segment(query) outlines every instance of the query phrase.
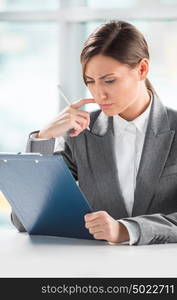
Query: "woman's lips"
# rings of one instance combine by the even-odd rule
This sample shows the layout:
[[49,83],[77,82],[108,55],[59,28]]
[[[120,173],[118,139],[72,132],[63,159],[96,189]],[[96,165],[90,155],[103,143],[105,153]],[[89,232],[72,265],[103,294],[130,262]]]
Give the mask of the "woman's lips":
[[112,106],[114,104],[103,104],[101,105],[100,103],[100,107],[103,108],[108,108]]

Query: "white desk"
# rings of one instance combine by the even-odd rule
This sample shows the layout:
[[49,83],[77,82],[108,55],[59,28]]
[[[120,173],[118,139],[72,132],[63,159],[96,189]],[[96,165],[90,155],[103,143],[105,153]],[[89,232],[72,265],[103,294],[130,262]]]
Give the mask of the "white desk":
[[116,245],[110,245],[105,242],[53,237],[49,237],[35,236],[31,237],[26,233],[19,233],[13,228],[6,229],[2,227],[0,230],[0,277],[177,277],[177,244],[169,244],[142,246]]

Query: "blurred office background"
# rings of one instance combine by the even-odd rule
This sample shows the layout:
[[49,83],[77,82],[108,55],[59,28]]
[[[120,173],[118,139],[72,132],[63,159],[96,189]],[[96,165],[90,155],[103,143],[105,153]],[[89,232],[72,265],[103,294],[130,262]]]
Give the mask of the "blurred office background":
[[[0,0],[0,152],[15,152],[24,151],[28,133],[34,130],[39,129],[51,120],[66,105],[60,97],[57,88],[58,81],[71,101],[90,95],[83,84],[79,57],[83,42],[91,31],[101,23],[111,19],[121,19],[133,23],[142,31],[149,45],[151,60],[151,68],[149,77],[163,102],[167,105],[177,109],[177,61],[176,57],[177,49],[177,0],[69,0]],[[10,207],[0,193],[0,225],[11,226],[9,219]],[[97,108],[96,104],[90,104],[85,108],[89,111]]]

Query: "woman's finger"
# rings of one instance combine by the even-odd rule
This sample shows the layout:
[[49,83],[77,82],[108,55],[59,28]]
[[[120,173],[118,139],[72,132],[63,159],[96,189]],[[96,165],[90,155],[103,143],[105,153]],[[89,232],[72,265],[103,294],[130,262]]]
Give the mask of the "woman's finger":
[[92,98],[88,98],[84,99],[81,99],[78,101],[73,102],[70,106],[73,108],[77,109],[86,104],[91,103],[96,103],[94,99]]

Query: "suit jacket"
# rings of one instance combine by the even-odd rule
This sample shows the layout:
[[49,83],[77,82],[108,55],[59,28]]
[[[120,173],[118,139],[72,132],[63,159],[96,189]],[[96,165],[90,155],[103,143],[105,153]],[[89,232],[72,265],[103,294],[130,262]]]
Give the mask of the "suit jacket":
[[[134,204],[131,218],[128,216],[121,191],[117,175],[116,162],[114,148],[114,138],[113,117],[107,117],[100,109],[91,113],[90,131],[86,130],[81,133],[76,137],[71,137],[67,136],[58,138],[57,153],[63,156],[75,179],[79,181],[79,185],[82,190],[95,211],[102,210],[106,210],[114,219],[124,219],[137,224],[140,230],[140,237],[136,245],[162,243],[172,243],[177,242],[177,111],[170,108],[165,107],[157,97],[153,95],[153,99],[141,158],[136,180],[136,188],[134,194]],[[53,153],[54,149],[55,139],[45,140],[40,140],[29,137],[27,145],[27,152]],[[12,214],[12,218],[13,222],[20,231],[24,229],[14,214]]]

